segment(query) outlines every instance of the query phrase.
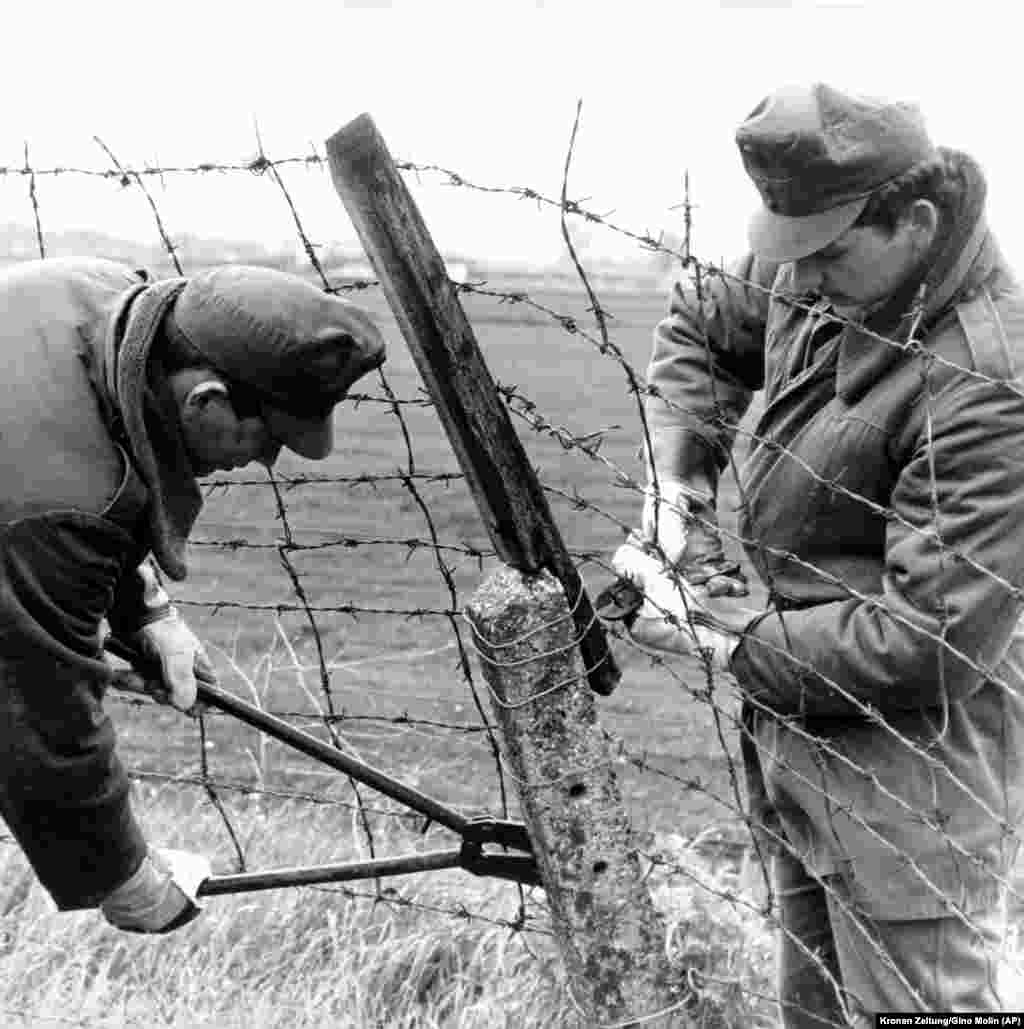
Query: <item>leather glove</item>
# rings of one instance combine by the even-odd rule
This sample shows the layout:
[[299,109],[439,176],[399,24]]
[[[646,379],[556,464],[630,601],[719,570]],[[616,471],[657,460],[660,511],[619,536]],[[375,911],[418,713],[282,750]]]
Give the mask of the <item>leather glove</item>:
[[119,929],[142,933],[166,933],[185,925],[197,916],[202,909],[196,897],[200,884],[212,874],[211,866],[205,857],[185,851],[151,847],[138,870],[100,904],[100,908],[106,920]]
[[680,481],[659,477],[657,492],[649,490],[645,498],[642,516],[642,538],[649,542],[657,542],[669,563],[676,567],[689,584],[703,586],[708,597],[729,596],[746,596],[749,592],[747,583],[738,563],[727,561],[717,528],[717,516],[712,502]]
[[157,699],[184,711],[191,710],[197,699],[197,676],[212,684],[217,682],[217,676],[201,642],[181,617],[176,608],[170,606],[164,615],[150,622],[127,637],[125,641],[137,648],[143,658],[160,665],[161,682],[147,682],[147,691]]
[[726,671],[744,629],[759,614],[752,610],[726,606],[708,595],[704,588],[691,586],[681,574],[673,575],[660,559],[643,551],[642,541],[634,539],[621,546],[612,558],[612,565],[620,576],[629,580],[644,593],[644,603],[637,612],[623,621],[632,640],[645,647],[662,652],[708,657],[714,669]]

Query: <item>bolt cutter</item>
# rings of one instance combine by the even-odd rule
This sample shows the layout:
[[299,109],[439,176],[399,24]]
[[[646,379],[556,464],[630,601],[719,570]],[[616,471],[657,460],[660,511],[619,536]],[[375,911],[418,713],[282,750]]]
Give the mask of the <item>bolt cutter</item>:
[[[206,706],[222,711],[298,751],[369,786],[457,833],[462,838],[459,848],[376,860],[210,876],[198,888],[199,897],[325,883],[330,883],[458,867],[479,876],[492,876],[529,885],[541,884],[531,842],[523,823],[485,817],[469,818],[432,797],[331,746],[316,737],[200,678],[198,682],[198,700]],[[135,673],[150,681],[160,680],[159,664],[144,659],[136,650],[115,637],[108,637],[104,644],[106,651],[131,665]],[[489,845],[500,846],[520,853],[495,853],[484,850]],[[112,685],[120,685],[116,673]],[[121,685],[131,690],[122,676]]]

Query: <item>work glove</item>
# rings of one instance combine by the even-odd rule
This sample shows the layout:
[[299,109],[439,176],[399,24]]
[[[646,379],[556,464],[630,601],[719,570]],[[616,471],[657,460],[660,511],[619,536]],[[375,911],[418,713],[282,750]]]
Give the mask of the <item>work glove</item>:
[[612,565],[621,578],[629,581],[645,597],[642,606],[622,619],[632,640],[649,649],[672,654],[688,654],[709,660],[713,669],[727,672],[734,651],[746,627],[759,613],[710,596],[703,586],[693,586],[680,574],[672,571],[661,559],[644,551],[642,540],[633,538],[618,549],[612,559]]
[[101,903],[100,909],[109,923],[122,930],[143,933],[166,933],[185,925],[197,916],[201,909],[197,896],[199,885],[213,873],[206,857],[184,851],[161,848],[150,848],[137,871]]
[[714,504],[706,497],[677,480],[659,477],[656,491],[652,487],[646,494],[642,513],[641,536],[645,541],[658,544],[670,564],[674,566],[691,585],[703,586],[708,597],[748,595],[749,589],[739,564],[726,560],[719,532]]
[[176,608],[169,605],[166,613],[125,637],[124,641],[137,650],[142,660],[160,668],[161,677],[159,681],[145,680],[146,691],[163,703],[167,703],[183,711],[189,711],[197,700],[197,675],[206,682],[213,684],[217,682],[217,676],[201,642],[181,617]]

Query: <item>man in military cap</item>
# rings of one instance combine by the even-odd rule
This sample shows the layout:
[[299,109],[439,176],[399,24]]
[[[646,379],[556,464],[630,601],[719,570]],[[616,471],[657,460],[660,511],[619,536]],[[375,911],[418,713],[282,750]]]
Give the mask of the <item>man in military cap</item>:
[[112,672],[102,658],[101,622],[163,669],[158,697],[186,711],[196,702],[198,675],[214,679],[208,657],[161,587],[156,564],[174,581],[186,577],[185,543],[202,503],[196,477],[256,461],[271,466],[284,446],[314,460],[332,451],[332,410],[356,380],[385,360],[382,336],[364,311],[288,274],[256,267],[229,266],[186,277],[155,281],[111,261],[53,258],[16,266],[0,274],[0,346],[4,371],[0,381],[0,707],[0,813],[60,909],[100,908],[112,925],[139,932],[165,932],[195,917],[195,890],[210,868],[201,856],[148,846],[130,808],[128,779],[116,755],[113,729],[102,702]]
[[[630,629],[638,640],[669,651],[698,653],[736,678],[743,698],[741,739],[751,810],[761,840],[772,846],[780,1001],[786,1026],[863,1025],[878,1011],[993,1011],[1005,1003],[997,974],[1006,896],[1024,805],[1024,484],[1024,302],[986,224],[984,175],[971,156],[933,144],[914,106],[856,97],[820,84],[779,90],[758,105],[736,132],[740,155],[763,203],[749,226],[750,252],[726,273],[706,275],[700,289],[677,284],[667,318],[657,327],[649,372],[650,480],[640,530],[614,555],[616,568],[645,587],[649,599]],[[751,617],[725,598],[748,592],[737,565],[726,560],[715,515],[718,481],[738,434],[742,440],[740,539],[769,592],[769,610]],[[756,390],[765,400],[760,420],[736,430]]]

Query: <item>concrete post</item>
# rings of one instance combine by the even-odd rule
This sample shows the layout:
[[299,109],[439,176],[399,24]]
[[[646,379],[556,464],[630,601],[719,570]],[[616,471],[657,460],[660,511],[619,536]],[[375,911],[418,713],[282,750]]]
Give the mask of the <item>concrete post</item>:
[[508,767],[514,777],[572,989],[589,1029],[605,1026],[683,1027],[691,1024],[679,1005],[683,994],[672,982],[665,950],[665,926],[644,883],[634,838],[615,775],[613,750],[598,724],[595,697],[587,684],[574,623],[562,585],[548,572],[530,575],[504,566],[479,587],[467,608]]

